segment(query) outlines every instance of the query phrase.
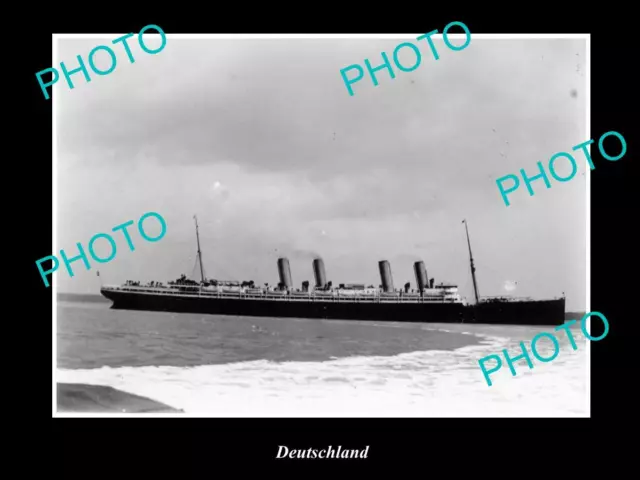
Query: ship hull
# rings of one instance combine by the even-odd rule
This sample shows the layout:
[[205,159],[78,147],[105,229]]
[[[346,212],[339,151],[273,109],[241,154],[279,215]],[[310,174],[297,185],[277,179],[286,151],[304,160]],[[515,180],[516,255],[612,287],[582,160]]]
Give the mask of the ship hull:
[[469,306],[465,317],[469,323],[499,324],[514,325],[562,325],[565,320],[565,298],[558,298],[560,299],[501,302],[481,302],[480,304]]
[[159,295],[150,295],[124,291],[101,290],[102,295],[113,301],[112,309],[159,311],[167,312],[270,317],[358,320],[406,322],[426,322],[463,323],[464,305],[454,303],[435,303],[431,304],[405,303],[369,303],[316,301],[258,300]]
[[451,323],[477,323],[527,325],[556,325],[564,322],[564,300],[559,303],[554,300],[537,302],[516,302],[497,305],[493,304],[488,308],[483,305],[470,307],[457,303],[377,303],[345,301],[316,301],[258,300],[231,298],[209,298],[205,297],[149,294],[119,290],[102,289],[101,294],[114,302],[111,308],[116,309],[186,313],[270,317],[385,321],[402,322]]

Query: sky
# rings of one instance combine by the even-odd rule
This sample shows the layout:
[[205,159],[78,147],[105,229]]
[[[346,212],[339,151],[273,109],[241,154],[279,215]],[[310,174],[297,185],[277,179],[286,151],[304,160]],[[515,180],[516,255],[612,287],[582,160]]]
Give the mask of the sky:
[[[78,241],[86,248],[91,237],[152,211],[161,214],[167,225],[166,235],[156,243],[144,241],[135,227],[130,231],[136,251],[130,251],[121,233],[113,234],[118,248],[114,260],[101,265],[91,259],[89,272],[80,261],[72,264],[75,276],[70,277],[62,264],[55,276],[59,292],[98,293],[100,284],[118,284],[128,280],[169,282],[183,273],[197,279],[194,214],[198,219],[205,275],[209,278],[278,283],[277,258],[289,257],[294,285],[313,280],[312,259],[322,256],[329,281],[380,285],[378,261],[389,260],[396,289],[408,281],[415,287],[412,263],[422,259],[435,282],[453,282],[470,301],[473,293],[463,218],[468,222],[480,296],[510,295],[543,298],[567,295],[567,311],[586,310],[586,180],[589,168],[583,156],[575,154],[579,171],[571,181],[560,183],[550,177],[552,188],[547,189],[541,179],[532,183],[536,195],[530,197],[523,182],[505,207],[495,180],[522,169],[535,176],[538,160],[547,168],[550,156],[586,141],[586,39],[489,39],[474,36],[464,51],[450,51],[439,37],[433,39],[440,58],[436,62],[423,39],[421,65],[413,72],[377,72],[378,86],[367,75],[353,86],[355,94],[350,97],[339,70],[367,59],[375,66],[400,43],[411,39],[176,38],[169,35],[164,50],[153,56],[144,52],[133,36],[129,44],[136,63],[130,64],[120,46],[115,48],[118,63],[113,73],[86,81],[80,73],[73,76],[75,89],[69,89],[63,79],[53,88],[57,144],[57,249],[75,257]],[[74,69],[78,53],[85,59],[91,50],[121,35],[58,41],[58,61]],[[97,68],[108,69],[108,55],[104,51],[95,56]],[[110,255],[105,239],[95,243],[98,256]],[[159,226],[152,219],[144,222],[150,236],[159,233]],[[569,162],[557,162],[559,176],[570,172]],[[400,55],[403,64],[412,65],[411,50]],[[158,47],[161,40],[150,37],[148,48]]]

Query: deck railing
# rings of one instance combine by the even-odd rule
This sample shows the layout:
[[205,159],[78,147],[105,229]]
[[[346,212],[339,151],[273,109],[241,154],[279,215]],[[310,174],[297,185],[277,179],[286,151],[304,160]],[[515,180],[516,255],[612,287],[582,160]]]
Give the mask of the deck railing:
[[[102,290],[123,291],[160,295],[169,295],[226,299],[263,300],[294,302],[320,302],[343,303],[463,303],[460,299],[452,298],[448,296],[421,296],[414,294],[404,296],[400,294],[395,295],[386,293],[382,295],[377,294],[367,295],[341,295],[337,293],[333,295],[296,292],[292,293],[266,292],[261,293],[229,292],[210,291],[196,286],[164,287],[160,288],[144,286],[105,286]],[[190,291],[187,289],[195,289]]]
[[536,299],[532,297],[527,297],[505,296],[484,296],[480,298],[481,303],[489,303],[498,301],[505,302],[523,302],[527,301],[532,302],[545,301],[550,299],[553,300],[559,300],[565,298],[564,296],[555,296],[544,300]]

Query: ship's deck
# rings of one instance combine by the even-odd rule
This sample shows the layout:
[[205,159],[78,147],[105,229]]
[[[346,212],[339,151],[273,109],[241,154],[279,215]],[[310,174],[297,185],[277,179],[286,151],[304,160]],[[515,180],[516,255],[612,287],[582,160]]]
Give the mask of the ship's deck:
[[458,299],[451,298],[447,295],[421,296],[419,294],[395,293],[368,294],[364,295],[360,294],[319,293],[311,292],[292,292],[288,293],[270,292],[257,293],[209,291],[204,289],[199,289],[195,291],[181,291],[180,288],[199,288],[190,286],[169,288],[159,288],[136,286],[104,286],[100,290],[119,292],[129,292],[138,294],[195,298],[230,299],[262,301],[305,302],[358,303],[465,303]]

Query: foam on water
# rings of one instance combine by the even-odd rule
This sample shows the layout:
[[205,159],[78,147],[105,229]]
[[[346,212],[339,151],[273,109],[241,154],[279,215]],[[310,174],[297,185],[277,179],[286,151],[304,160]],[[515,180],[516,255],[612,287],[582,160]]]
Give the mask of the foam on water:
[[[577,351],[563,344],[556,359],[548,363],[539,362],[532,357],[534,368],[530,370],[523,359],[515,363],[517,376],[512,376],[505,361],[502,369],[491,376],[493,386],[488,386],[478,365],[478,359],[491,354],[499,354],[504,347],[514,356],[520,353],[513,339],[475,333],[484,339],[482,345],[459,348],[453,351],[434,350],[389,356],[352,357],[320,362],[272,362],[264,360],[192,367],[128,367],[75,370],[58,369],[57,382],[104,385],[156,400],[193,415],[262,417],[267,416],[357,417],[520,416],[588,416],[586,396],[586,343],[579,342]],[[551,349],[541,343],[537,348],[542,356],[550,355]]]

